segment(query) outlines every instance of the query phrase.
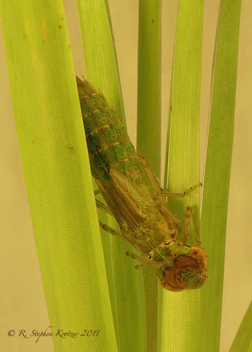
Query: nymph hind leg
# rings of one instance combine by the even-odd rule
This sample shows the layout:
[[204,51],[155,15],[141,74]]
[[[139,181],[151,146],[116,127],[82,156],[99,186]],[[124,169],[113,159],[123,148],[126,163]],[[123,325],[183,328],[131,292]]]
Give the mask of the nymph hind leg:
[[[95,198],[97,208],[112,216],[114,216],[109,207],[104,203],[96,199]],[[95,196],[101,193],[102,192],[98,189],[94,191],[94,194]]]
[[191,191],[199,187],[202,187],[202,183],[200,182],[195,185],[189,188],[183,192],[181,193],[172,193],[165,191],[167,190],[162,190],[160,194],[161,196],[168,197],[183,197]]
[[98,189],[97,188],[94,192],[94,194],[95,196],[101,193],[102,192]]
[[127,241],[120,232],[117,231],[111,227],[105,224],[100,221],[99,220],[99,224],[102,229],[107,232],[113,235],[114,236],[124,240]]
[[202,187],[202,183],[200,182],[181,193],[172,193],[162,189],[158,183],[145,157],[144,153],[139,153],[138,155],[151,181],[153,186],[156,191],[160,196],[169,197],[183,197],[192,190],[198,187]]
[[144,167],[146,172],[147,173],[152,184],[155,190],[158,194],[162,192],[162,190],[151,169],[149,165],[143,152],[142,152],[138,154],[138,156]]
[[95,198],[97,208],[112,216],[114,216],[110,209],[107,205],[100,201],[96,199]]

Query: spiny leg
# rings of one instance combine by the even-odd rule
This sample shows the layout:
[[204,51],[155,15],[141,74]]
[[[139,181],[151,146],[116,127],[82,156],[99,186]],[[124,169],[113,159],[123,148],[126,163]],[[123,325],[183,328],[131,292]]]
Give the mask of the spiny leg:
[[158,194],[163,191],[162,190],[151,169],[149,165],[143,152],[142,152],[138,154],[138,156],[142,163],[146,171],[153,186]]
[[153,261],[146,259],[132,252],[128,251],[127,250],[126,255],[129,257],[136,260],[141,261],[139,262],[143,263],[138,265],[134,268],[138,269],[142,266],[146,265],[150,265],[153,264]]
[[[108,214],[112,216],[114,216],[110,209],[107,205],[100,201],[96,199],[95,198],[97,208],[98,208]],[[98,189],[94,191],[94,194],[95,196],[101,193],[100,189]]]
[[140,152],[138,155],[149,177],[152,184],[158,195],[166,197],[183,197],[192,190],[196,188],[201,186],[202,188],[202,183],[200,182],[193,186],[189,188],[185,191],[181,193],[173,193],[169,192],[166,190],[162,190],[155,177],[145,157],[144,153]]
[[96,204],[97,208],[98,208],[108,214],[112,216],[113,216],[113,214],[108,206],[100,201],[96,199]]
[[160,196],[169,197],[183,197],[188,193],[196,188],[201,187],[202,187],[202,183],[200,182],[195,185],[189,188],[183,192],[181,193],[174,193],[166,192],[164,189],[160,194]]
[[116,237],[117,237],[126,241],[127,241],[122,235],[122,234],[111,227],[105,224],[100,221],[99,220],[99,224],[102,229]]
[[196,240],[199,245],[201,249],[204,253],[207,258],[207,253],[200,239],[200,235],[198,231],[196,222],[195,217],[192,210],[192,207],[188,206],[187,205],[186,210],[184,224],[184,235],[183,240],[184,244],[186,244],[190,236],[190,218],[192,218],[192,220],[195,232]]

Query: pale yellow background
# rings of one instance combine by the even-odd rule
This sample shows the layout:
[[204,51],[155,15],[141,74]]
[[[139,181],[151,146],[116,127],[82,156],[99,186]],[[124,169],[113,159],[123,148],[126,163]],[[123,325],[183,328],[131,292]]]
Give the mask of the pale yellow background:
[[[36,345],[33,340],[6,336],[9,329],[43,330],[50,325],[46,305],[38,260],[19,155],[8,82],[2,39],[0,45],[1,92],[0,97],[1,118],[0,139],[0,188],[1,199],[0,206],[0,234],[1,238],[0,257],[1,278],[0,301],[0,346],[1,351],[53,351],[52,339],[42,337]],[[228,351],[240,323],[251,300],[252,286],[252,240],[251,227],[252,209],[251,205],[252,197],[252,162],[252,121],[251,117],[252,107],[252,45],[252,4],[250,0],[243,0],[241,19],[239,60],[234,142],[228,219],[222,322],[221,352]],[[138,0],[110,0],[111,12],[119,64],[128,126],[131,138],[135,140],[136,110],[137,41]],[[219,0],[205,0],[205,7],[202,88],[202,107],[201,111],[202,123],[202,164],[204,161],[205,143],[208,115],[211,69]],[[163,147],[165,134],[169,95],[172,53],[176,14],[176,1],[163,0],[162,100],[163,108]],[[80,38],[73,0],[65,0],[65,8],[68,22],[76,72],[79,76],[84,74]],[[219,238],[215,238],[216,246]]]

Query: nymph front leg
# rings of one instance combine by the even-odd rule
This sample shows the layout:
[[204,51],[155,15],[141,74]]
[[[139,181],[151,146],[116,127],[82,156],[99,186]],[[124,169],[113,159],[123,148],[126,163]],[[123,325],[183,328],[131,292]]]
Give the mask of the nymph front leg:
[[188,240],[190,236],[190,218],[191,218],[193,223],[195,234],[196,240],[199,245],[201,249],[207,258],[207,253],[201,241],[199,232],[198,231],[196,222],[195,217],[192,210],[192,207],[188,206],[187,205],[186,210],[184,224],[184,236],[183,241],[185,244]]
[[132,252],[128,251],[127,250],[126,255],[129,257],[136,260],[140,261],[142,263],[141,265],[137,265],[136,268],[137,269],[138,269],[142,266],[147,265],[152,265],[153,263],[153,261],[151,260],[149,260],[138,255]]

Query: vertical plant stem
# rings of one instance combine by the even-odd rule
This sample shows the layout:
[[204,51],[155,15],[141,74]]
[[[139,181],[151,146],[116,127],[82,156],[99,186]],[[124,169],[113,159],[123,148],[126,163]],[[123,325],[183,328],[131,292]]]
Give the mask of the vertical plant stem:
[[202,307],[201,320],[201,347],[203,351],[218,351],[220,342],[221,313],[224,269],[226,229],[229,187],[232,152],[237,72],[239,29],[241,0],[222,0],[220,6],[218,26],[217,31],[212,83],[212,95],[211,114],[204,184],[204,194],[202,212],[202,226],[203,242],[207,250],[209,257],[208,263],[209,275],[208,281],[201,291],[201,303]]
[[160,156],[161,142],[160,138],[161,116],[161,0],[156,1],[146,0],[140,0],[139,5],[139,36],[138,59],[138,93],[137,116],[137,145],[138,151],[144,152],[147,157],[151,167],[156,176],[160,178]]
[[[125,255],[126,251],[136,251],[131,245],[116,238],[103,231],[103,246],[105,254],[107,273],[110,289],[111,304],[112,304],[119,348],[121,352],[126,351],[144,351],[146,347],[146,330],[145,307],[143,297],[143,279],[140,271],[135,270],[136,263]],[[110,104],[116,110],[121,121],[125,125],[125,117],[118,68],[108,4],[107,0],[77,0],[80,22],[83,46],[86,76],[96,88],[101,90]],[[114,228],[118,226],[115,220],[109,220],[109,225]]]
[[[154,1],[148,0],[140,0],[139,5],[139,37],[138,60],[138,96],[137,119],[137,150],[144,153],[156,177],[160,178],[160,147],[161,143],[160,138],[161,106],[161,10],[161,0]],[[144,266],[143,272],[145,296],[147,327],[147,351],[152,352],[157,351],[157,334],[158,312],[158,284],[155,267]]]
[[[203,0],[194,1],[178,1],[177,23],[173,69],[172,110],[169,164],[169,192],[180,192],[199,182],[199,121],[200,105],[202,38],[203,16]],[[161,351],[199,351],[199,320],[200,314],[199,291],[194,290],[177,293],[163,291],[162,344]],[[199,228],[199,189],[195,189],[183,199],[169,199],[169,206],[172,211],[181,220],[182,230],[186,204],[192,206]],[[192,229],[190,245],[195,244],[195,235]]]

